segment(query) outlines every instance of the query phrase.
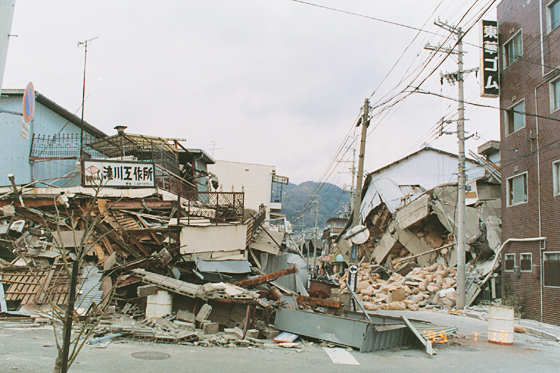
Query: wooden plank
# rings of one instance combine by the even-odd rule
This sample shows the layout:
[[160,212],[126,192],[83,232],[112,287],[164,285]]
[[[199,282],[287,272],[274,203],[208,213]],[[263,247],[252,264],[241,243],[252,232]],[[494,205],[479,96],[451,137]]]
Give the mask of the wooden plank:
[[242,287],[249,287],[273,281],[281,277],[291,274],[295,273],[298,271],[295,265],[290,268],[265,275],[254,278],[249,279],[240,281],[233,284]]
[[46,294],[50,286],[50,284],[55,273],[55,271],[56,270],[52,269],[45,273],[43,277],[42,287],[41,288],[42,290],[36,300],[36,303],[41,304],[45,303]]

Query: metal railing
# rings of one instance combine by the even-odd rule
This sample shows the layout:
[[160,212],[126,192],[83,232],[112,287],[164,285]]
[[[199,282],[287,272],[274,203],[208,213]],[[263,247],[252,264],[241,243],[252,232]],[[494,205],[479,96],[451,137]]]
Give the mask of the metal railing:
[[213,223],[230,222],[242,222],[244,213],[244,192],[205,192],[191,191],[180,195],[186,200],[182,202],[187,211],[189,217],[202,217],[210,219]]

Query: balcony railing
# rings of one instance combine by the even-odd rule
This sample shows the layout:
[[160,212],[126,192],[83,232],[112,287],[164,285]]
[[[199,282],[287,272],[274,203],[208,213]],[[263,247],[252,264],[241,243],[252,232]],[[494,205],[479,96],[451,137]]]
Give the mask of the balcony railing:
[[189,217],[196,217],[209,218],[213,223],[230,222],[242,222],[244,213],[244,192],[202,192],[193,191],[182,194],[182,206],[186,209]]

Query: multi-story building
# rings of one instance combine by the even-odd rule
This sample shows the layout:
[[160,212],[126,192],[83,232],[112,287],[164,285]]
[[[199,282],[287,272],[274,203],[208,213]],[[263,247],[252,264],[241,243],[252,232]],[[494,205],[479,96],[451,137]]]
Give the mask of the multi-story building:
[[208,164],[208,171],[217,176],[219,180],[219,188],[224,192],[245,192],[245,208],[253,210],[255,212],[259,211],[261,205],[265,206],[267,210],[267,218],[280,218],[285,217],[281,214],[283,191],[283,187],[288,184],[288,177],[276,175],[276,166],[218,160],[213,164]]
[[500,104],[502,114],[501,121],[502,217],[503,223],[502,240],[505,244],[502,251],[503,259],[503,289],[506,296],[521,304],[524,317],[560,325],[560,224],[558,220],[560,213],[560,68],[560,0],[503,0],[497,7],[501,71]]

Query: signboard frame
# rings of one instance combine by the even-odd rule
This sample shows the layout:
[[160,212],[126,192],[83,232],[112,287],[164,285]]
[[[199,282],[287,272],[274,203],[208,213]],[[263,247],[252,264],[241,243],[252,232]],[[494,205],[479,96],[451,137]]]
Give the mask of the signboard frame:
[[111,160],[84,160],[82,163],[82,187],[98,187],[123,188],[149,188],[156,187],[156,170],[155,163]]
[[498,28],[497,21],[489,20],[481,20],[481,37],[482,41],[481,66],[482,73],[481,76],[481,97],[488,97],[492,98],[499,97],[500,93],[500,83],[499,79],[500,75],[500,56],[499,49]]

